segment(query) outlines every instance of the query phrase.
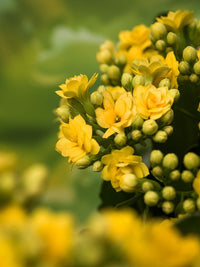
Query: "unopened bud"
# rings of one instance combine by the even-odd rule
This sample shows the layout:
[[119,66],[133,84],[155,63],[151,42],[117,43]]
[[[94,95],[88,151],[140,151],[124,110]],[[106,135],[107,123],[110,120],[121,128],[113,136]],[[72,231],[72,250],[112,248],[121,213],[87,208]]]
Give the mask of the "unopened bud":
[[193,199],[189,198],[187,199],[183,202],[183,209],[184,209],[186,213],[191,213],[195,211],[195,203]]
[[101,94],[106,90],[106,87],[102,85],[98,87],[97,91]]
[[158,40],[157,42],[156,40],[155,46],[157,50],[161,51],[165,51],[166,47],[166,44],[164,40]]
[[130,91],[132,88],[132,77],[133,79],[132,75],[131,75],[128,73],[123,73],[121,80],[122,86],[126,89]]
[[142,128],[143,133],[147,135],[152,135],[156,133],[158,129],[158,125],[157,124],[154,120],[150,119],[145,121],[144,122]]
[[103,63],[104,64],[100,64],[99,68],[102,73],[106,73],[108,69],[109,66],[107,64]]
[[181,61],[179,64],[178,68],[181,74],[189,74],[190,72],[190,64],[186,61]]
[[103,63],[107,64],[111,63],[113,59],[113,55],[112,54],[109,50],[105,49],[106,50],[101,50],[98,52],[96,58],[97,56],[97,61],[101,64],[105,64]]
[[122,66],[126,64],[127,62],[127,58],[125,54],[121,54],[117,59],[117,64],[122,65]]
[[11,172],[7,172],[9,173],[6,173],[2,175],[1,174],[0,185],[0,195],[7,198],[7,197],[11,197],[14,192],[15,186],[16,185],[15,178],[14,174]]
[[135,191],[138,184],[138,179],[135,174],[128,173],[128,174],[123,175],[120,183],[120,186],[122,190],[128,193],[134,192]]
[[198,75],[200,75],[200,61],[198,61],[194,64],[193,68],[194,72]]
[[197,52],[195,48],[191,46],[187,46],[183,51],[183,59],[186,61],[191,62],[196,60],[197,58]]
[[181,175],[181,178],[185,183],[189,183],[193,181],[194,179],[194,175],[191,171],[187,170],[184,170]]
[[160,165],[162,163],[163,157],[163,153],[159,150],[153,150],[151,153],[150,158],[150,160],[151,166],[155,167],[153,166]]
[[149,191],[154,189],[154,187],[152,183],[148,181],[144,181],[146,182],[142,183],[142,190],[145,192]]
[[169,153],[164,156],[162,164],[164,168],[171,170],[177,169],[176,168],[178,165],[178,156],[177,158],[176,154],[172,153]]
[[110,83],[109,78],[107,74],[102,74],[101,77],[102,84],[103,82],[106,86],[107,85]]
[[165,186],[162,191],[162,194],[163,198],[167,200],[171,200],[175,199],[176,195],[176,191],[175,191],[174,187],[170,186]]
[[160,123],[164,125],[168,125],[172,123],[170,122],[172,122],[174,117],[174,113],[172,109],[171,109],[165,113],[159,120],[159,124]]
[[162,23],[157,22],[153,24],[152,24],[150,28],[151,32],[151,34],[153,37],[154,38],[158,40],[158,39],[162,39],[167,33],[167,29],[166,28]]
[[199,81],[199,77],[195,74],[194,73],[189,76],[189,80],[193,83],[197,83]]
[[160,166],[156,166],[152,169],[151,173],[152,171],[153,176],[160,178],[163,176],[163,170]]
[[165,126],[163,129],[166,133],[169,137],[173,132],[173,127],[171,126]]
[[64,105],[60,106],[60,107],[56,109],[56,113],[61,119],[63,121],[67,123],[69,120],[70,112],[68,106]]
[[147,206],[153,206],[157,205],[157,204],[159,200],[159,195],[154,191],[150,191],[152,190],[148,191],[147,191],[144,196],[144,201]]
[[136,141],[137,142],[142,138],[142,134],[141,131],[136,129],[137,130],[133,130],[131,133],[131,136],[132,140]]
[[169,214],[173,212],[174,210],[174,204],[172,202],[168,201],[164,201],[162,204],[162,209],[165,214]]
[[176,181],[180,179],[181,175],[180,171],[178,170],[174,170],[169,173],[169,177],[172,181]]
[[75,165],[78,167],[76,168],[82,169],[86,168],[91,164],[91,160],[90,160],[89,156],[85,155],[87,156],[82,157],[82,158],[75,162]]
[[200,165],[200,159],[198,155],[192,152],[187,153],[184,157],[183,162],[186,168],[190,170],[193,169],[198,168]]
[[114,80],[118,80],[120,77],[120,70],[117,66],[113,65],[112,65],[108,67],[107,73],[109,78]]
[[92,169],[94,172],[98,172],[102,170],[103,168],[103,163],[102,165],[101,161],[97,161],[93,163],[93,165]]
[[133,88],[134,88],[139,85],[144,85],[145,84],[145,80],[144,76],[140,75],[135,75],[135,76],[132,81],[132,84]]
[[171,86],[170,80],[167,78],[165,78],[161,80],[159,84],[159,87],[166,87],[170,88]]
[[127,140],[127,138],[125,134],[124,133],[120,133],[116,135],[114,139],[114,141],[117,145],[122,146],[124,146],[126,144]]
[[133,119],[132,126],[134,129],[141,129],[143,125],[144,121],[143,118],[138,115],[135,115]]
[[90,100],[93,105],[101,105],[103,101],[103,95],[97,91],[93,92],[90,96]]
[[152,137],[154,138],[152,138],[154,142],[159,143],[165,143],[167,140],[168,136],[166,132],[161,130],[157,131],[157,133]]
[[167,42],[169,45],[173,45],[177,43],[178,39],[177,35],[175,33],[171,32],[170,31],[167,35]]
[[101,43],[100,50],[107,50],[105,49],[112,51],[115,49],[114,43],[110,40],[105,40],[105,41],[102,45]]
[[178,89],[170,89],[169,92],[174,99],[174,102],[178,101],[178,100],[180,97],[180,93]]

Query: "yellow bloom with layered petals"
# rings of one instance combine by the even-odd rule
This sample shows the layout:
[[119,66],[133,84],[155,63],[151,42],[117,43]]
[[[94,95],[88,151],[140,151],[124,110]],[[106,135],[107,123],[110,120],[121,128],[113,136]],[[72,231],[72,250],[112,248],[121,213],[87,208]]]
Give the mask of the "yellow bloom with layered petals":
[[73,120],[71,117],[68,124],[63,123],[61,127],[61,131],[62,133],[59,140],[56,145],[56,150],[61,153],[63,157],[69,157],[69,162],[75,162],[85,156],[87,153],[96,154],[99,152],[100,148],[97,142],[92,137],[92,126],[86,124],[85,120],[80,116],[82,115],[78,115]]
[[119,150],[113,150],[110,154],[103,156],[101,160],[104,165],[105,163],[105,166],[102,171],[102,178],[107,181],[111,181],[111,183],[113,187],[116,191],[120,191],[122,190],[120,186],[120,185],[122,181],[122,176],[125,174],[135,174],[137,178],[142,178],[148,175],[149,171],[146,165],[142,162],[142,158],[141,156],[133,155],[134,151],[133,147],[127,146]]
[[61,84],[59,87],[63,90],[60,90],[56,91],[57,94],[63,98],[73,98],[75,97],[80,98],[84,96],[89,88],[94,84],[96,80],[98,75],[96,74],[95,73],[89,81],[88,82],[88,77],[85,75],[80,74],[79,76],[75,76],[71,78],[67,79],[66,78],[65,84]]
[[162,23],[166,26],[169,31],[173,31],[176,32],[181,29],[185,26],[191,23],[194,18],[193,12],[187,11],[183,11],[177,10],[179,11],[173,12],[170,11],[167,16],[162,16],[158,18],[157,19],[158,22]]
[[177,61],[173,51],[172,51],[168,53],[165,59],[165,61],[167,65],[170,69],[169,73],[165,76],[170,79],[171,84],[171,88],[178,88],[177,78],[180,72],[179,73],[178,66],[179,65],[178,61]]
[[112,96],[108,91],[104,91],[103,94],[104,98],[103,102],[104,108],[98,108],[95,110],[97,123],[103,128],[108,128],[108,130],[104,133],[103,138],[107,138],[113,134],[123,132],[124,128],[130,126],[132,122],[134,115],[134,111],[133,98],[131,93],[129,92],[123,93],[114,103],[114,100]]
[[140,85],[135,88],[133,94],[134,100],[136,107],[137,112],[142,118],[146,119],[150,118],[151,119],[156,120],[163,116],[171,107],[173,103],[173,97],[171,96],[167,87],[161,87],[157,88],[151,84],[147,84],[146,86],[142,86]]
[[193,182],[193,187],[195,191],[198,195],[200,198],[200,170],[199,170],[196,177]]

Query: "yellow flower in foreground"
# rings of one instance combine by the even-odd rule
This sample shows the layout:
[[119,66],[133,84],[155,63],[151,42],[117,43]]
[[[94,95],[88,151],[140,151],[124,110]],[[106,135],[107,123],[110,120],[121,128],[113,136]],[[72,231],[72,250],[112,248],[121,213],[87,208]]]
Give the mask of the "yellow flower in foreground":
[[63,98],[72,98],[76,97],[80,98],[84,96],[84,95],[90,87],[94,84],[96,80],[98,75],[96,74],[95,73],[89,81],[88,82],[88,77],[85,75],[80,74],[79,76],[75,76],[71,78],[67,79],[66,78],[65,84],[61,84],[59,87],[63,90],[60,90],[56,91],[57,94]]
[[8,235],[5,235],[0,233],[0,266],[5,267],[22,267],[24,266],[20,259],[20,257],[18,256],[16,248],[13,243],[8,237]]
[[96,154],[99,152],[100,148],[98,144],[92,137],[92,126],[86,124],[85,120],[80,116],[82,115],[77,115],[74,119],[70,118],[69,123],[63,124],[65,123],[62,124],[61,129],[62,135],[61,133],[60,138],[56,145],[56,150],[61,153],[63,157],[69,157],[69,162],[75,162],[85,156],[87,153]]
[[170,109],[173,103],[173,97],[171,96],[167,87],[161,87],[157,88],[151,84],[147,84],[146,86],[140,86],[140,85],[135,88],[133,94],[134,100],[136,107],[137,112],[142,118],[147,119],[149,118],[155,120],[159,119],[163,115]]
[[114,101],[116,101],[122,94],[126,92],[126,91],[123,87],[117,86],[106,86],[106,90],[112,95]]
[[198,195],[200,198],[200,170],[199,170],[196,177],[193,182],[193,187],[195,191]]
[[172,51],[168,53],[166,57],[165,61],[167,65],[170,69],[169,73],[165,76],[168,77],[170,80],[171,84],[171,88],[178,88],[177,78],[179,74],[178,65],[179,65],[178,61],[177,61],[173,51]]
[[183,12],[179,10],[175,12],[172,12],[170,11],[167,16],[162,16],[159,18],[157,18],[157,21],[164,24],[167,28],[169,31],[173,31],[176,32],[181,29],[185,26],[191,23],[194,18],[193,13],[194,12],[184,11]]
[[114,100],[112,96],[108,91],[104,91],[103,93],[104,99],[103,101],[104,109],[100,108],[98,108],[95,110],[97,122],[102,128],[108,128],[108,129],[103,136],[103,138],[107,138],[113,134],[123,132],[123,129],[131,125],[134,115],[134,111],[133,98],[131,93],[124,93],[118,98],[116,102],[114,102]]
[[102,178],[107,181],[111,181],[111,183],[113,187],[116,191],[120,191],[122,190],[121,185],[123,182],[123,175],[128,174],[133,174],[138,178],[142,178],[148,175],[149,171],[146,165],[142,162],[142,158],[141,156],[133,155],[134,151],[133,147],[127,146],[119,150],[114,150],[109,154],[102,157],[102,163],[106,165],[103,169],[102,172]]

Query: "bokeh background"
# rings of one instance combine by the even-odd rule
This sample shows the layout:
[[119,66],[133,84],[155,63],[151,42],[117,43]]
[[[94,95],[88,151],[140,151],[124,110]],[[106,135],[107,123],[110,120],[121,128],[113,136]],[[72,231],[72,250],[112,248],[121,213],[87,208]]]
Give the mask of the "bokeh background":
[[0,115],[0,150],[15,152],[19,158],[18,168],[22,169],[33,163],[41,162],[46,164],[50,171],[46,192],[41,200],[41,204],[56,209],[72,210],[80,221],[84,221],[90,213],[94,211],[100,203],[99,194],[101,183],[100,174],[93,174],[90,169],[80,171],[75,168],[71,171],[66,159],[62,158],[55,150],[55,144],[57,140],[58,123],[53,112],[58,105],[59,97],[54,93],[59,84],[63,83],[67,77],[73,76],[82,73],[91,76],[94,72],[98,72],[98,65],[96,59],[96,53],[100,44],[107,38],[117,42],[119,30],[131,30],[133,26],[140,24],[150,25],[155,17],[161,12],[170,10],[174,11],[178,9],[194,11],[195,16],[200,20],[200,0],[185,0],[177,1],[171,0],[149,1],[143,0],[137,1],[125,0],[121,1],[111,0],[94,1],[90,0],[0,0]]

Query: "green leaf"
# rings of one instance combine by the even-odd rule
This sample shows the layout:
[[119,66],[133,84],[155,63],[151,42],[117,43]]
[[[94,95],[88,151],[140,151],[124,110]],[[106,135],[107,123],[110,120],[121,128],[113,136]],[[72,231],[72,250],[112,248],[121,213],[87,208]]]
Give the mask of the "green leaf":
[[190,234],[198,234],[196,235],[200,236],[200,212],[197,212],[191,215],[186,216],[176,221],[175,225],[181,232],[181,233],[185,235]]

